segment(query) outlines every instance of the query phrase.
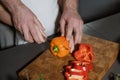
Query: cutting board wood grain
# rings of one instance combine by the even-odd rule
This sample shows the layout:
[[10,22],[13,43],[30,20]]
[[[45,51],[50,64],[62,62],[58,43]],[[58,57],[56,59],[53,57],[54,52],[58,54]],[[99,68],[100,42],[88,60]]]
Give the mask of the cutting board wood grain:
[[[48,50],[50,49],[47,50],[40,55],[34,60],[29,64],[22,69],[18,74],[18,75],[21,79],[22,80],[37,80],[37,79],[39,76],[39,74],[43,74],[43,75],[46,79],[44,80],[65,80],[64,74],[65,68],[65,66],[69,64],[70,61],[74,60],[74,58],[71,53],[67,56],[63,58],[58,58],[52,55],[50,51]],[[89,73],[89,79],[87,80],[102,80],[103,77],[112,65],[116,59],[119,51],[119,44],[118,44],[114,42],[109,41],[95,37],[84,34],[82,38],[82,43],[87,43],[91,45],[92,45],[95,57],[95,59],[93,63],[94,67]]]

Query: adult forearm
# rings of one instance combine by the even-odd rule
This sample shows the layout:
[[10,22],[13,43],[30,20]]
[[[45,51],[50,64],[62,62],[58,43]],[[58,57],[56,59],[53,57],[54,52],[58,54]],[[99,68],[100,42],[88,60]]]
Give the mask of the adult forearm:
[[[0,21],[9,25],[13,26],[13,24],[12,21],[13,23],[12,17],[18,12],[19,8],[22,8],[23,2],[22,4],[21,0],[1,0],[0,3]],[[18,14],[18,16],[19,16],[19,15]]]
[[12,14],[13,15],[17,12],[18,8],[18,6],[21,4],[20,0],[1,0],[0,3],[0,21],[9,25],[13,26],[11,18]]
[[11,16],[7,10],[3,7],[4,6],[0,4],[0,22],[2,22],[11,26],[12,26]]
[[7,8],[9,12],[13,14],[14,13],[16,13],[17,9],[18,11],[19,5],[23,4],[21,2],[21,0],[1,0],[1,2],[4,6],[5,8],[6,6],[6,10]]

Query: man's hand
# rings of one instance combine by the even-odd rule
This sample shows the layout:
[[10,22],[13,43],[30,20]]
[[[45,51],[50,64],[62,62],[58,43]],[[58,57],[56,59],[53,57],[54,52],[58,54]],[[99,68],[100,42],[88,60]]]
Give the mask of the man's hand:
[[[3,3],[8,10],[9,10],[11,14],[14,27],[22,33],[20,34],[23,34],[26,41],[31,42],[31,43],[35,41],[35,42],[40,43],[45,42],[45,38],[47,37],[45,33],[45,29],[44,28],[37,18],[30,9],[28,9],[24,4],[23,5],[21,1],[17,0],[18,1],[14,0],[10,0],[12,1],[7,0],[3,0]],[[12,2],[11,4],[9,3]]]
[[[64,8],[61,18],[60,23],[61,32],[62,36],[66,36],[66,38],[70,41],[71,53],[74,49],[74,47],[75,45],[80,43],[81,41],[83,26],[83,22],[78,12],[77,13],[77,8],[73,9],[75,8],[68,7],[70,8],[66,7],[68,8]],[[70,2],[75,1],[73,0]]]
[[46,35],[44,31],[45,31],[45,30],[42,25],[37,18],[28,8],[24,6],[20,6],[16,13],[13,13],[12,16],[14,17],[12,17],[14,25],[16,28],[17,29],[24,35],[26,41],[30,42],[34,42],[34,41],[38,43],[44,42],[46,37]]
[[61,29],[62,36],[66,36],[66,37],[70,42],[71,51],[75,50],[74,49],[74,45],[80,43],[81,41],[82,32],[83,28],[83,22],[81,18],[77,12],[73,10],[74,11],[70,10],[65,10],[63,13],[60,21]]

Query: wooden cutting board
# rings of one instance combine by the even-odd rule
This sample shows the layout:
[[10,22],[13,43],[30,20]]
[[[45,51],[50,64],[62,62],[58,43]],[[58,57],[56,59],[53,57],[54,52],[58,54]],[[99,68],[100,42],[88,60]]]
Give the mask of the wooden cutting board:
[[[44,80],[65,80],[65,78],[63,74],[65,70],[66,69],[64,69],[66,65],[68,65],[70,61],[74,60],[73,56],[71,55],[73,54],[70,54],[67,56],[63,58],[57,58],[51,54],[52,53],[48,50],[50,49],[48,49],[39,56],[29,64],[21,70],[18,74],[18,75],[21,79],[22,80],[38,80],[36,79],[40,76],[38,75],[41,74],[47,79]],[[93,71],[92,69],[89,73],[89,79],[87,80],[102,80],[103,77],[114,62],[116,59],[118,54],[119,48],[119,44],[109,41],[98,38],[92,36],[86,35],[84,34],[82,39],[82,43],[87,43],[93,46],[93,50],[95,55],[94,66]]]

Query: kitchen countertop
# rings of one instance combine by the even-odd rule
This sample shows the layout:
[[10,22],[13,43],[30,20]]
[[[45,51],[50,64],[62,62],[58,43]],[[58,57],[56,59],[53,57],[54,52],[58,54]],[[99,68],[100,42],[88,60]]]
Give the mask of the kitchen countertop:
[[[41,54],[44,51],[48,48],[49,43],[47,42],[45,43],[40,45],[36,44],[27,44],[19,46],[14,47],[6,50],[0,51],[0,80],[18,80],[17,77],[16,73],[23,67],[26,65],[32,60],[37,57],[37,55]],[[120,13],[116,14],[112,16],[101,19],[90,23],[88,23],[84,25],[84,33],[94,36],[108,40],[112,41],[117,42],[119,43],[120,41],[120,31],[119,33],[120,27]],[[104,80],[109,80],[109,78],[108,78],[111,73],[111,72],[116,73],[120,73],[120,64],[117,59],[110,69],[103,79]]]

